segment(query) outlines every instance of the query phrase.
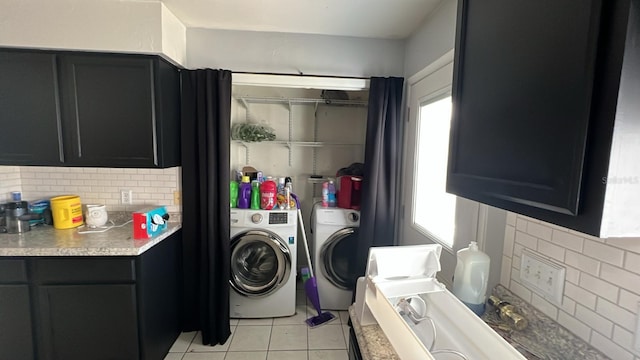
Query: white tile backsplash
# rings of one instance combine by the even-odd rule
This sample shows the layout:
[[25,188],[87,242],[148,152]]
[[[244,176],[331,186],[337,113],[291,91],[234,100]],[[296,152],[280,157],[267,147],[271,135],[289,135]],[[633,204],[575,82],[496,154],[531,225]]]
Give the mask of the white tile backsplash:
[[[109,211],[121,211],[134,210],[143,206],[165,205],[169,213],[181,213],[181,204],[174,203],[174,191],[181,191],[181,168],[177,167],[165,169],[134,169],[100,168],[56,167],[23,167],[0,166],[0,194],[7,194],[11,191],[20,190],[24,200],[34,200],[66,194],[74,194],[80,196],[82,203],[87,204],[93,203],[106,204]],[[132,190],[133,205],[125,205],[120,203],[120,190]]]
[[[611,358],[618,359],[640,360],[640,352],[633,350],[633,342],[640,299],[640,238],[619,238],[601,239],[510,212],[506,228],[501,283],[515,293]],[[523,285],[519,280],[520,257],[523,249],[560,263],[566,268],[566,276],[563,303],[559,305],[549,302]]]

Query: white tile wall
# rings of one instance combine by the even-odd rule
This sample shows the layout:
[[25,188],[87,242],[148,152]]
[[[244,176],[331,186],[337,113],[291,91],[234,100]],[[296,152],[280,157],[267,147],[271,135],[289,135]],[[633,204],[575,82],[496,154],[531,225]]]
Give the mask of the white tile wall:
[[[614,359],[640,360],[640,352],[632,348],[640,299],[640,238],[608,239],[601,239],[523,216],[509,213],[506,228],[501,283],[515,293],[608,356]],[[562,306],[554,305],[524,286],[519,277],[520,255],[525,248],[564,266],[567,271]]]
[[[4,195],[10,191],[14,191],[16,186],[21,191],[24,200],[33,200],[67,194],[79,195],[83,204],[106,204],[109,211],[131,211],[145,206],[158,205],[165,205],[169,213],[181,213],[181,204],[174,202],[174,191],[181,191],[181,168],[177,167],[165,169],[139,169],[105,168],[51,167],[14,167],[0,166],[0,194]],[[132,190],[133,205],[126,205],[120,204],[120,192],[125,189]]]
[[10,192],[15,191],[21,191],[22,189],[21,181],[20,176],[20,168],[16,166],[0,166],[0,202],[4,202],[10,200]]

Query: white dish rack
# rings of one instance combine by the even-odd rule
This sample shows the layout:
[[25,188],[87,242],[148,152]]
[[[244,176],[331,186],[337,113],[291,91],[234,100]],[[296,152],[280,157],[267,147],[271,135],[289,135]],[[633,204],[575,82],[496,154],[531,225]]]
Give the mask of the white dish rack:
[[366,275],[358,280],[354,308],[359,321],[362,326],[378,323],[401,360],[415,360],[432,359],[436,360],[455,359],[473,360],[496,359],[524,359],[526,358],[494,331],[435,279],[435,275],[440,269],[439,257],[442,249],[440,245],[420,245],[412,246],[377,247],[370,249]]

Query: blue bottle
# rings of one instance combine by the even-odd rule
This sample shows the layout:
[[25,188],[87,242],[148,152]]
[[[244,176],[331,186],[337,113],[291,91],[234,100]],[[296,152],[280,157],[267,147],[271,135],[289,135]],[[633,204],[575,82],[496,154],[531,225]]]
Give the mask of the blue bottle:
[[329,180],[328,187],[328,198],[327,196],[328,203],[328,207],[336,207],[336,191],[334,182],[331,180]]

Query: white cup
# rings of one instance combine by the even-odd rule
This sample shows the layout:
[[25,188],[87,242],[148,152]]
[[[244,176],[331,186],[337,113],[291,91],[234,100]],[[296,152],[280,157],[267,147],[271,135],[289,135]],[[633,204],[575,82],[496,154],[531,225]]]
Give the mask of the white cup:
[[105,205],[97,204],[99,205],[86,205],[85,222],[89,227],[94,228],[102,226],[106,224],[108,220],[107,210]]

